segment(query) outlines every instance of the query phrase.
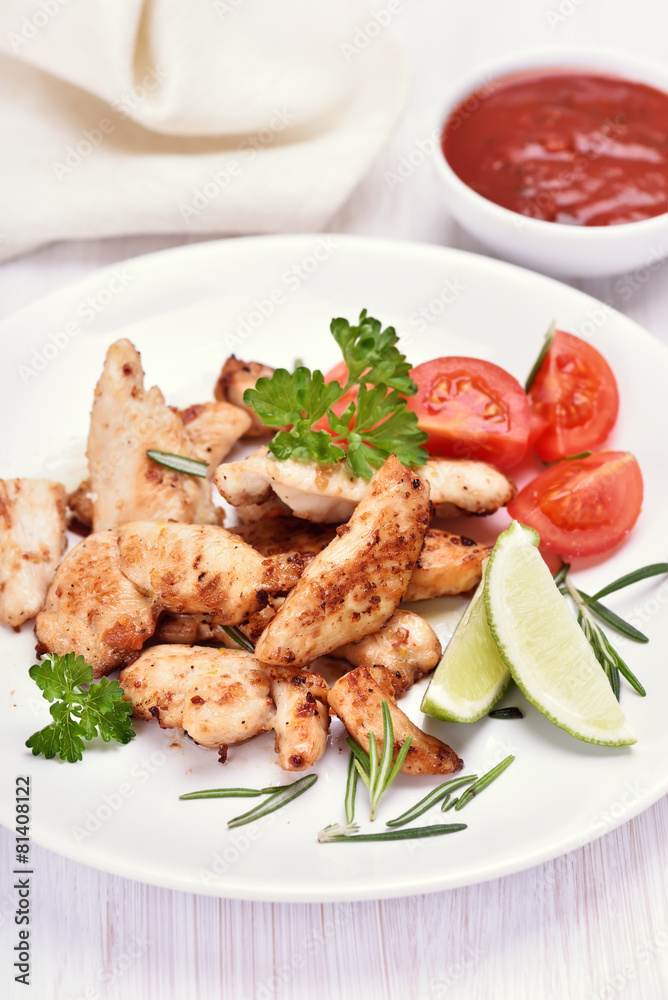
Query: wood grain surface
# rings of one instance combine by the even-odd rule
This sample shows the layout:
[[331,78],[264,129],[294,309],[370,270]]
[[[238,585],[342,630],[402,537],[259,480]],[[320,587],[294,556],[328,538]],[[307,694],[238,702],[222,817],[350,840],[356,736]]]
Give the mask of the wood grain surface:
[[[0,995],[63,1000],[158,1000],[337,1000],[438,1000],[442,998],[612,1000],[664,1000],[668,995],[668,798],[664,800],[592,843],[550,863],[485,884],[406,899],[327,905],[256,904],[215,899],[156,888],[95,871],[39,848],[33,848],[33,985],[26,987],[13,983],[12,948],[16,944],[11,881],[14,836],[0,830]],[[440,201],[437,177],[427,161],[397,185],[387,177],[433,130],[446,84],[474,64],[509,49],[544,43],[594,42],[632,49],[665,60],[668,35],[668,6],[655,0],[506,0],[502,4],[487,0],[403,0],[390,28],[405,46],[413,71],[413,86],[407,109],[389,145],[328,228],[335,231],[430,242],[483,251],[452,222]],[[2,316],[101,266],[187,241],[177,235],[54,245],[0,268],[0,312]],[[644,268],[622,281],[618,278],[571,282],[631,316],[668,345],[668,263],[650,271]]]

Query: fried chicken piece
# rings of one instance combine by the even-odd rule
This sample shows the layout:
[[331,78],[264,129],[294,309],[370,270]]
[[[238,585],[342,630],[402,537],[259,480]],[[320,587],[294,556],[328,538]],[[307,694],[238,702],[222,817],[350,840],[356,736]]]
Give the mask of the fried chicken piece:
[[396,693],[392,672],[386,668],[369,668],[360,666],[342,676],[331,688],[328,697],[329,706],[342,721],[347,731],[365,751],[369,751],[369,733],[373,732],[376,739],[379,753],[382,753],[383,739],[382,702],[387,701],[392,719],[394,735],[394,758],[406,738],[411,735],[412,741],[401,770],[409,775],[432,774],[447,775],[462,769],[463,762],[451,748],[436,738],[424,732],[414,725],[395,703]]
[[62,484],[43,479],[0,479],[0,621],[17,628],[25,621],[35,616],[41,607],[66,545],[66,492]]
[[214,389],[215,400],[226,401],[245,411],[250,419],[250,424],[244,435],[248,437],[259,437],[266,436],[272,429],[264,424],[253,410],[244,403],[243,396],[246,389],[254,388],[258,378],[263,377],[271,378],[275,369],[257,362],[244,362],[231,355],[224,363]]
[[145,642],[153,635],[158,617],[158,609],[153,599],[142,595],[121,571],[117,531],[105,530],[88,536],[67,553],[59,567],[47,594],[43,610],[38,614],[35,628],[41,652],[51,652],[61,655],[72,651],[84,656],[97,678],[122,665],[133,661]]
[[[278,461],[263,447],[242,461],[223,464],[216,469],[212,480],[220,493],[232,506],[241,507],[265,503],[277,496],[298,517],[311,521],[336,523],[346,521],[363,496],[367,486],[366,480],[354,476],[345,462],[323,467],[313,461],[305,462],[293,460]],[[465,514],[482,515],[492,513],[512,499],[516,492],[514,484],[493,466],[475,460],[432,458],[423,467],[413,470],[416,476],[429,483],[431,501],[440,517],[450,517]]]
[[251,425],[251,418],[246,410],[226,402],[219,401],[193,405],[178,412],[182,420],[196,458],[209,464],[212,473],[238,440],[247,433]]
[[180,416],[165,404],[163,395],[157,386],[145,391],[140,356],[129,340],[121,339],[109,348],[102,373],[95,390],[87,450],[93,511],[93,529],[97,531],[140,519],[171,520],[182,522],[219,523],[222,512],[212,505],[209,481],[171,470],[152,461],[145,454],[149,448],[193,458],[197,457]]
[[[424,543],[405,596],[406,602],[463,593],[477,586],[481,578],[483,560],[489,556],[492,547],[478,544],[470,539],[441,530],[429,528],[425,536]],[[260,521],[238,526],[235,530],[261,554],[266,556],[295,550],[308,562],[336,536],[336,529],[333,525],[309,522],[296,517],[267,517]]]
[[262,662],[278,665],[302,665],[341,646],[377,631],[389,618],[403,597],[422,545],[429,522],[429,487],[391,455],[367,485],[366,492],[347,525],[340,526],[335,539],[313,559],[273,620],[263,633],[256,647],[256,654]]
[[195,742],[205,747],[224,749],[266,731],[275,730],[279,765],[285,770],[303,770],[313,765],[324,752],[329,721],[326,703],[327,685],[318,674],[265,667],[249,652],[178,645],[161,645],[146,650],[134,664],[121,672],[120,679],[126,698],[133,706],[134,714],[143,719],[156,718],[162,728],[183,728]]
[[424,544],[411,577],[404,601],[418,601],[431,598],[461,594],[477,586],[482,576],[483,561],[490,556],[492,547],[477,543],[468,538],[442,530],[430,528],[425,536]]
[[320,674],[281,667],[267,667],[267,672],[271,679],[271,689],[276,709],[276,715],[274,720],[275,746],[280,767],[288,771],[301,771],[310,767],[324,754],[329,726],[329,714],[327,700],[328,686]]
[[350,643],[335,650],[330,654],[336,658],[345,660],[356,667],[363,666],[369,668],[373,677],[376,670],[388,669],[392,674],[394,690],[397,697],[406,692],[417,681],[433,670],[441,658],[441,644],[435,632],[425,620],[415,613],[406,611],[396,611],[380,630],[356,642]]
[[285,554],[264,558],[238,536],[218,526],[149,521],[138,521],[123,525],[118,531],[121,569],[132,583],[164,610],[192,614],[211,613],[213,622],[220,625],[238,624],[268,604],[268,594],[288,590],[296,584],[303,570],[303,563],[297,554]]

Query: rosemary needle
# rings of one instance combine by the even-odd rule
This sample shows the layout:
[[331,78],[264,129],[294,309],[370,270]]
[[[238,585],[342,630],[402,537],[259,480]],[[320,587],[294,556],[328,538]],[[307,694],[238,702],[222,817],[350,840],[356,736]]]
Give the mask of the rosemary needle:
[[255,652],[253,645],[241,631],[236,626],[221,626],[222,630],[240,646],[246,651],[253,653]]
[[392,827],[398,827],[410,822],[421,815],[444,798],[449,796],[451,792],[460,787],[475,782],[478,778],[477,774],[470,776],[460,776],[445,782],[438,786],[421,799],[413,806],[394,819],[387,822],[386,825]]
[[310,774],[299,779],[289,785],[282,786],[272,791],[266,800],[253,809],[230,820],[227,824],[228,828],[234,828],[249,823],[282,807],[309,789],[317,780],[317,774]]
[[179,796],[180,800],[202,799],[215,798],[238,797],[256,797],[265,793],[266,789],[261,790],[248,788],[218,788],[198,791],[184,794]]
[[192,475],[203,478],[206,478],[208,470],[208,464],[188,457],[165,452],[154,449],[149,449],[146,453],[147,457],[158,464],[179,472]]
[[455,806],[455,811],[458,811],[466,805],[471,799],[495,780],[515,759],[514,755],[510,755],[502,761],[479,779],[476,783],[472,785],[463,792]]
[[524,717],[522,712],[518,707],[512,706],[507,708],[495,709],[489,712],[487,717],[499,719],[520,719]]
[[639,581],[655,575],[659,575],[668,574],[668,563],[655,563],[644,567],[625,575],[598,591],[590,598],[588,598],[588,602],[597,600],[607,595]]
[[351,752],[349,763],[345,799],[345,812],[347,824],[352,824],[354,820],[357,783],[358,773],[356,766],[356,756]]

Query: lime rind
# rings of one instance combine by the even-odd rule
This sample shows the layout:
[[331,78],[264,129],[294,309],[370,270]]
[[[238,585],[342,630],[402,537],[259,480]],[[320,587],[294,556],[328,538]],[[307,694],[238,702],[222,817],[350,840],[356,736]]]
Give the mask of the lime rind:
[[483,577],[448,644],[440,663],[436,668],[422,702],[421,710],[426,714],[444,721],[468,723],[477,721],[491,709],[507,691],[512,679],[489,630],[483,597],[484,571]]
[[502,658],[519,687],[530,702],[554,724],[582,741],[611,746],[627,745],[636,742],[609,684],[584,634],[555,585],[549,570],[536,547],[540,539],[536,532],[514,521],[510,528],[500,535],[490,558],[485,578],[484,601],[490,630]]

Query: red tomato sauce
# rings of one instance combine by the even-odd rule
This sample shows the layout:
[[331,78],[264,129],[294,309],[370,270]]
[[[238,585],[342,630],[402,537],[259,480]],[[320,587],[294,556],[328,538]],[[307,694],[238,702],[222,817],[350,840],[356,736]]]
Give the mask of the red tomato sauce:
[[613,225],[646,219],[668,212],[668,94],[643,84],[611,76],[555,71],[506,77],[472,94],[448,117],[442,136],[443,154],[456,175],[476,192],[495,203],[520,214],[542,220],[585,226]]

